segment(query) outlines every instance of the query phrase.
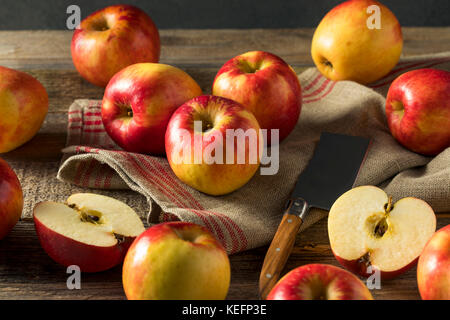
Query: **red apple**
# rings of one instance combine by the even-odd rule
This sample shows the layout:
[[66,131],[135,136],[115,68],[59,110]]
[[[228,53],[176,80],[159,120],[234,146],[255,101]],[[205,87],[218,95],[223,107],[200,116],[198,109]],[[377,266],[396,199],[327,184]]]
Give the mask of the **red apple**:
[[416,264],[417,260],[425,245],[436,230],[436,217],[431,207],[425,202],[416,198],[403,198],[394,204],[382,189],[372,186],[363,186],[352,189],[340,196],[333,205],[329,213],[328,224],[328,231],[331,249],[339,262],[345,267],[351,271],[362,276],[369,276],[378,271],[381,279],[389,279],[397,276],[408,270]]
[[71,49],[73,63],[80,74],[88,81],[98,86],[105,87],[113,76],[122,69],[132,64],[146,62],[158,63],[160,54],[160,40],[158,30],[151,18],[144,11],[129,5],[114,5],[95,12],[82,21],[79,28],[75,30],[72,40]]
[[429,241],[425,247],[419,259],[417,271],[417,281],[421,297],[425,300],[450,300],[450,225],[447,225],[436,232]]
[[21,217],[23,206],[23,195],[20,183],[12,168],[2,159],[0,159],[0,240],[4,238],[13,228]]
[[[302,100],[300,83],[294,70],[282,59],[270,53],[259,51],[253,51],[238,56],[228,61],[219,71],[215,78],[212,91],[213,95],[225,97],[239,102],[254,114],[261,128],[269,130],[274,129],[279,129],[279,140],[281,141],[287,137],[296,125],[300,115]],[[271,132],[267,132],[268,143],[271,143]]]
[[[202,192],[212,195],[223,195],[235,191],[247,183],[259,168],[263,140],[258,123],[254,116],[240,104],[232,100],[214,96],[201,96],[184,103],[173,115],[167,128],[165,141],[167,158],[174,173],[181,181]],[[237,138],[229,138],[234,131]],[[196,120],[199,126],[195,127]]]
[[402,51],[403,41],[401,27],[395,15],[385,6],[378,1],[370,0],[350,0],[340,4],[327,13],[318,26],[313,37],[311,51],[312,57],[319,71],[330,80],[350,80],[365,84],[373,82],[385,76],[398,62]]
[[386,112],[388,124],[392,135],[404,146],[412,151],[426,155],[435,155],[441,152],[445,149],[450,146],[450,72],[434,69],[420,69],[407,72],[398,77],[392,84],[389,89],[386,102]]
[[162,155],[166,152],[164,142],[166,128],[171,116],[176,109],[187,101],[202,94],[201,89],[195,81],[185,72],[177,68],[165,64],[143,63],[129,66],[114,76],[106,88],[102,104],[102,118],[105,129],[111,138],[121,147],[127,151],[132,152],[157,155]]
[[104,196],[93,194],[75,194],[69,197],[66,204],[47,201],[37,204],[34,210],[34,221],[37,234],[43,248],[54,261],[65,266],[76,265],[84,272],[97,272],[109,269],[121,263],[129,247],[134,239],[145,230],[144,226],[138,215],[127,205],[117,200]]
[[39,81],[26,73],[0,66],[0,153],[5,153],[15,149],[27,142],[39,131],[48,111],[48,96],[46,90]]
[[123,285],[127,298],[131,300],[221,300],[226,297],[230,282],[230,266],[228,257],[223,247],[213,236],[210,232],[203,227],[191,223],[181,222],[171,222],[157,225],[150,228],[138,237],[133,243],[126,256],[123,267]]
[[291,271],[278,281],[278,282],[268,295],[267,300],[373,300],[371,293],[361,280],[349,272],[340,268],[331,265],[321,264],[309,264],[297,268]]

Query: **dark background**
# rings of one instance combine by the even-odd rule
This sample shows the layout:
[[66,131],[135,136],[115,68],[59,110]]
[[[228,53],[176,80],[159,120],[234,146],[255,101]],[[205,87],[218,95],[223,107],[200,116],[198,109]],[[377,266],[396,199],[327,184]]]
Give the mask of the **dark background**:
[[[76,4],[81,8],[82,19],[94,11],[111,4],[126,3],[138,6],[146,11],[153,19],[159,28],[280,28],[315,27],[326,12],[342,1],[336,0],[193,0],[136,0],[132,1],[80,0],[0,0],[0,29],[7,30],[34,29],[65,29],[67,16],[66,10],[69,5]],[[403,26],[450,26],[450,0],[386,0],[382,2],[394,12]]]

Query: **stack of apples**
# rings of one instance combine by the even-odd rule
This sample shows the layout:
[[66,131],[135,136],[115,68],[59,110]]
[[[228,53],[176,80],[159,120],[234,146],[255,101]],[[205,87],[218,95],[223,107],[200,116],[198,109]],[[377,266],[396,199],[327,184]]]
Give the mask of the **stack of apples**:
[[[220,69],[213,84],[211,96],[202,96],[202,89],[187,73],[175,67],[158,63],[160,47],[158,32],[150,17],[138,8],[122,5],[109,7],[94,13],[81,22],[80,28],[75,31],[72,41],[72,55],[74,64],[83,77],[94,84],[106,86],[101,111],[103,123],[107,133],[120,147],[126,151],[167,157],[170,165],[177,177],[186,184],[209,195],[222,195],[235,191],[247,183],[258,169],[264,140],[269,144],[278,143],[287,137],[297,124],[301,110],[301,87],[296,74],[288,64],[276,55],[260,51],[249,52],[231,59]],[[247,142],[243,151],[235,144],[234,158],[245,158],[244,164],[224,159],[227,152],[226,136],[229,129],[256,132],[256,161],[250,161],[251,146]],[[223,157],[211,163],[205,160],[209,149],[219,150]],[[200,164],[193,160],[195,151],[200,152]],[[196,120],[203,123],[199,130],[192,125]],[[193,152],[188,156],[179,151],[187,148]],[[194,148],[194,143],[200,137],[200,148]],[[181,139],[186,132],[190,134],[190,139]],[[260,129],[269,130],[265,136]],[[224,143],[217,143],[219,135]]]
[[[249,52],[231,59],[219,70],[213,85],[213,95],[203,95],[200,87],[187,73],[173,66],[158,63],[160,47],[158,32],[150,17],[136,7],[122,5],[109,7],[94,13],[83,21],[74,34],[72,42],[72,57],[77,70],[87,81],[100,86],[106,86],[101,109],[102,120],[107,133],[122,149],[131,152],[167,157],[176,176],[191,187],[211,195],[223,195],[234,191],[246,184],[258,170],[263,139],[260,129],[270,130],[266,140],[270,145],[286,138],[296,125],[301,112],[301,86],[293,69],[284,61],[275,55],[260,51]],[[42,246],[51,258],[64,266],[77,265],[85,272],[98,272],[112,268],[123,262],[123,285],[128,299],[225,299],[230,281],[230,269],[228,257],[225,250],[212,234],[202,227],[189,223],[164,223],[144,231],[144,226],[136,213],[124,203],[111,198],[93,194],[76,194],[69,197],[65,203],[43,202],[34,208],[35,227]],[[197,137],[201,137],[200,150],[202,156],[219,137],[225,141],[229,129],[244,131],[253,130],[257,133],[255,141],[258,158],[250,163],[251,147],[247,143],[244,149],[233,148],[235,159],[243,157],[244,163],[225,163],[225,157],[214,163],[195,162],[193,156],[178,152],[194,146]],[[225,156],[228,145],[224,143],[215,145]],[[193,125],[194,121],[201,121],[200,129]],[[186,132],[189,139],[181,139]]]

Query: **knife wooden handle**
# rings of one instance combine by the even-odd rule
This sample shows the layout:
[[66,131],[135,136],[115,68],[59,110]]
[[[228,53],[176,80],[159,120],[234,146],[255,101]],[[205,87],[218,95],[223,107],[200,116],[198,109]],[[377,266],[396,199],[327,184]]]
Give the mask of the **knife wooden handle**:
[[[309,208],[305,201],[300,201],[296,200],[290,202],[265,257],[259,281],[259,290],[261,298],[265,299],[277,282],[282,271],[291,253],[294,246],[297,234],[303,222],[302,218]],[[303,214],[298,214],[300,212]]]

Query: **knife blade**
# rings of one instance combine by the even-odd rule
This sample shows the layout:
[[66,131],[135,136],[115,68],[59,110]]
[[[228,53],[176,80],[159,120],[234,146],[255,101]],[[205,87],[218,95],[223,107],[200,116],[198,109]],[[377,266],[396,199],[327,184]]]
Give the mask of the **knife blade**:
[[286,206],[284,215],[265,257],[259,282],[260,295],[264,300],[278,280],[279,276],[285,265],[293,248],[297,234],[306,216],[312,207],[325,210],[329,210],[337,198],[342,194],[352,188],[369,149],[370,139],[359,137],[323,132],[313,156],[305,170],[301,173]]

